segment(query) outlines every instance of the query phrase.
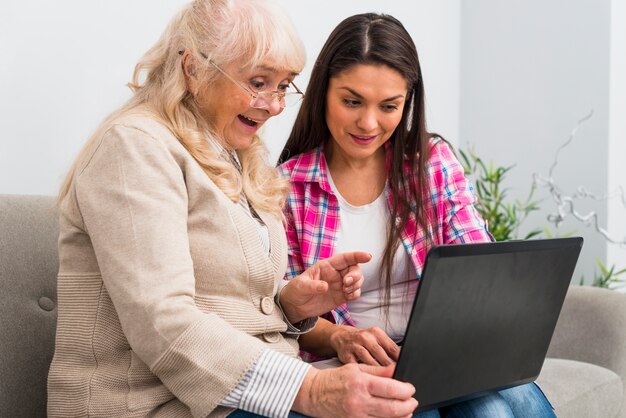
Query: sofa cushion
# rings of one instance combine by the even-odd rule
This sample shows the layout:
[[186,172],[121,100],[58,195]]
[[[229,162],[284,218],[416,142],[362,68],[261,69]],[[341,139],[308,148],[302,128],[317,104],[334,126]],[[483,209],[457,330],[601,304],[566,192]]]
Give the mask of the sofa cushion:
[[623,401],[623,382],[617,374],[610,370],[593,364],[564,359],[548,358],[544,363],[542,370],[537,382],[555,408],[556,413],[559,418],[579,418],[616,417]]
[[0,328],[2,335],[0,346],[0,417],[46,417],[46,380],[50,363],[53,355],[57,312],[56,305],[56,276],[58,269],[58,254],[57,250],[58,224],[53,197],[0,195]]

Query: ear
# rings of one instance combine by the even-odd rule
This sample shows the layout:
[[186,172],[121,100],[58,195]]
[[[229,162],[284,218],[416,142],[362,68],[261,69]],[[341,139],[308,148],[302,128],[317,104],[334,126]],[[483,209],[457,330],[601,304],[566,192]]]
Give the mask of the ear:
[[188,90],[195,96],[198,90],[200,84],[198,80],[197,73],[197,65],[196,60],[192,53],[188,50],[185,50],[182,55],[181,63],[187,86]]

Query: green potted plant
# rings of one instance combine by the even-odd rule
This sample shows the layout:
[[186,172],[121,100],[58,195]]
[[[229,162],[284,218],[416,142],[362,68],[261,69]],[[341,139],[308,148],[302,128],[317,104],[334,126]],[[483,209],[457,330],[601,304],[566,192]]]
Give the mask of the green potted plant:
[[[477,209],[487,223],[489,230],[497,241],[502,241],[514,239],[518,239],[519,227],[530,213],[539,209],[538,202],[533,199],[535,188],[533,184],[527,197],[524,201],[516,200],[512,203],[507,200],[508,189],[504,187],[503,183],[507,174],[514,166],[505,167],[495,166],[492,161],[488,165],[471,149],[467,152],[459,150],[461,157],[461,163],[465,171],[473,181],[478,199]],[[525,235],[522,239],[529,239],[542,233],[542,229],[534,229]]]
[[[511,204],[507,198],[508,189],[503,184],[507,174],[514,166],[503,167],[494,165],[491,161],[488,165],[471,149],[467,151],[459,150],[462,165],[466,173],[473,181],[478,201],[476,208],[486,222],[489,230],[497,241],[503,241],[520,238],[518,235],[520,226],[530,213],[539,209],[538,201],[534,199],[535,187],[533,182],[527,197],[524,201],[516,200]],[[594,277],[590,285],[596,287],[615,289],[626,285],[626,280],[620,276],[626,273],[626,268],[619,270],[614,265],[607,267],[599,260],[595,260],[600,270],[594,272]],[[544,234],[548,238],[553,236],[548,227],[532,229],[522,239],[529,239]],[[582,286],[586,283],[583,275],[578,283]],[[560,236],[572,235],[575,231],[572,231]]]

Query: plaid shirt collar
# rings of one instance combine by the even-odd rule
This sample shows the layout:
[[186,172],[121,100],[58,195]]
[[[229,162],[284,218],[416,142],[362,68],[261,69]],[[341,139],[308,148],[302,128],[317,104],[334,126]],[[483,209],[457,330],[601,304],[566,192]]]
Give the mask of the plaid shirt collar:
[[328,193],[333,193],[328,178],[328,168],[324,152],[323,151],[323,146],[319,146],[298,156],[291,173],[291,181],[294,183],[318,183],[323,190]]

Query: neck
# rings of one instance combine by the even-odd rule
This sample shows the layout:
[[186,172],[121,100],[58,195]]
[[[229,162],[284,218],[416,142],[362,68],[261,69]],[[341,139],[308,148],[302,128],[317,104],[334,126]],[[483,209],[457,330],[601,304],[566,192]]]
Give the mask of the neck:
[[331,140],[325,150],[325,155],[328,167],[333,175],[343,172],[348,172],[356,174],[361,173],[378,172],[384,175],[386,162],[386,156],[384,147],[380,147],[374,154],[365,158],[351,158],[340,150],[337,146],[333,144]]
[[384,147],[379,148],[371,157],[363,159],[351,159],[333,149],[332,146],[325,152],[329,171],[334,183],[342,197],[349,203],[356,206],[364,205],[372,202],[381,194],[384,188],[386,180],[386,157]]

